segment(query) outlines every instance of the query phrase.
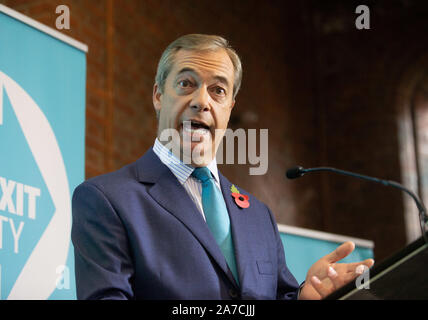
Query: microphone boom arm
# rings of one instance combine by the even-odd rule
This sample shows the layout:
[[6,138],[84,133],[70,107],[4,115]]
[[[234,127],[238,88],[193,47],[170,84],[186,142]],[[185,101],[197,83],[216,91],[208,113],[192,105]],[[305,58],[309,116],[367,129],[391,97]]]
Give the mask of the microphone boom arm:
[[385,186],[390,186],[399,189],[403,191],[412,197],[415,202],[419,212],[420,223],[422,232],[422,236],[424,237],[426,243],[428,243],[428,239],[425,230],[428,223],[428,218],[427,211],[423,203],[416,194],[399,183],[393,181],[380,179],[343,170],[338,169],[329,167],[322,167],[305,169],[300,167],[298,168],[302,175],[311,172],[320,172],[324,171],[336,173],[374,182],[379,183]]

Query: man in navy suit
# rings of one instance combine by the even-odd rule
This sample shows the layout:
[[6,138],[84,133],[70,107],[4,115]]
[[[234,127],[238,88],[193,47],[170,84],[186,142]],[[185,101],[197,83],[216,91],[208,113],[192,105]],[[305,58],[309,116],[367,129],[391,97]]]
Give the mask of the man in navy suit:
[[[153,147],[138,160],[117,171],[87,180],[76,189],[73,196],[73,216],[72,239],[74,244],[77,293],[79,299],[320,299],[356,277],[359,265],[371,266],[374,262],[370,259],[359,263],[346,264],[336,263],[354,250],[354,244],[348,241],[310,267],[305,283],[299,285],[287,267],[283,248],[274,217],[267,206],[240,188],[232,185],[217,169],[215,154],[226,129],[241,81],[242,69],[238,55],[222,37],[192,34],[184,36],[171,43],[161,57],[153,91],[153,102],[158,120],[158,134]],[[217,239],[216,231],[209,224],[212,208],[208,206],[204,182],[195,173],[201,170],[207,171],[212,184],[210,197],[220,194],[215,203],[216,210],[226,212],[232,260],[227,257]],[[241,195],[249,196],[245,206],[230,195],[238,190]],[[168,130],[176,134],[168,141],[162,138]]]

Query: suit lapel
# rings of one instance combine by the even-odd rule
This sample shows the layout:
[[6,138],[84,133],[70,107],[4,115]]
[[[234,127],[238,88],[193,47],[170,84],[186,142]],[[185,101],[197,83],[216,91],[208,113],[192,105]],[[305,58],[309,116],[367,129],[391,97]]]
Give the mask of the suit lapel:
[[154,184],[149,190],[149,193],[155,201],[184,224],[216,262],[219,266],[228,276],[231,281],[236,285],[231,272],[221,251],[201,214],[185,189],[170,170],[159,159],[151,148],[137,163],[137,175],[140,182]]
[[251,206],[251,196],[250,199],[250,207],[243,209],[238,206],[231,195],[231,191],[230,189],[232,185],[223,175],[219,174],[222,191],[226,204],[228,210],[232,228],[232,234],[235,251],[235,255],[238,271],[241,291],[245,291],[246,286],[250,286],[254,281],[253,272],[250,271],[252,266],[255,262],[254,259],[253,250],[258,246],[257,243],[258,239],[257,236],[258,232],[256,229],[257,223],[255,220],[256,214]]

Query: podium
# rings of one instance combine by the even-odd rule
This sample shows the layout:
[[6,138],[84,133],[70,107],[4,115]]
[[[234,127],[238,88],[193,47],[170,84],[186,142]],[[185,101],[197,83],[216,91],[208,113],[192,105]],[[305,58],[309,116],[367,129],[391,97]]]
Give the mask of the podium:
[[421,237],[398,252],[377,265],[371,268],[366,276],[367,282],[356,283],[355,280],[340,288],[325,298],[324,300],[417,300],[428,299],[428,246],[423,237]]

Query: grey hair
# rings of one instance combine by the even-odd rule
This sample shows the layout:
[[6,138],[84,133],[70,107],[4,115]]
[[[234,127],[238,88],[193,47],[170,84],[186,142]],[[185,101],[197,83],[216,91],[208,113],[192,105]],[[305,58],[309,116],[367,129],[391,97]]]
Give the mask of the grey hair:
[[234,49],[229,44],[227,40],[220,36],[215,35],[193,34],[189,34],[180,37],[167,46],[161,57],[158,64],[155,80],[161,92],[163,92],[166,80],[172,68],[174,61],[174,55],[179,49],[199,51],[225,49],[230,58],[234,67],[234,75],[233,98],[235,98],[241,86],[242,74],[242,65],[239,57]]

